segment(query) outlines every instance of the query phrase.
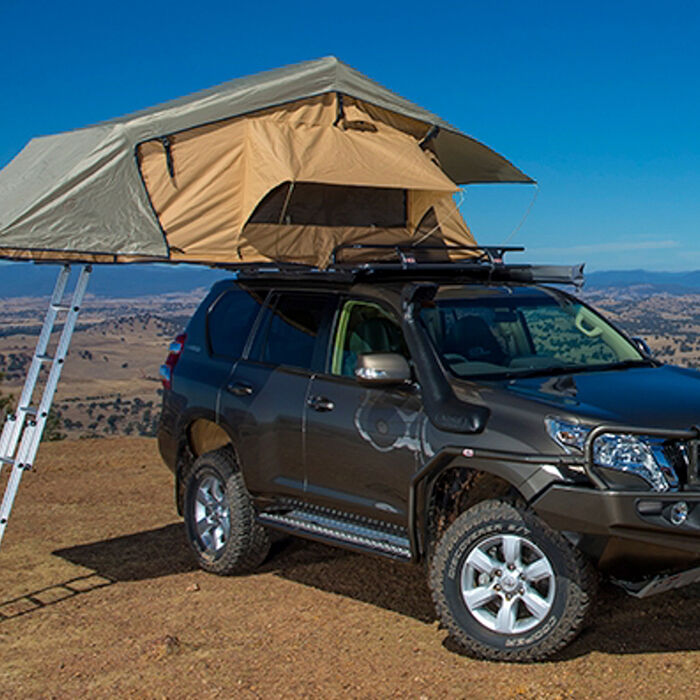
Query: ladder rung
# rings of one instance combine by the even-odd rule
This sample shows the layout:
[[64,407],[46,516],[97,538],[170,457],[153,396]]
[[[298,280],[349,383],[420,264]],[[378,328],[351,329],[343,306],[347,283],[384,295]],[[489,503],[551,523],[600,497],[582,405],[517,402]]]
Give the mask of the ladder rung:
[[[83,265],[76,285],[69,303],[61,303],[71,267],[66,263],[59,274],[44,321],[22,391],[16,418],[8,417],[0,435],[0,453],[3,457],[0,466],[7,464],[13,465],[0,502],[0,543],[3,538],[23,472],[32,468],[63,366],[92,269],[91,265]],[[52,369],[45,383],[38,407],[30,406],[39,376],[39,362],[53,361]],[[56,329],[56,315],[57,311],[68,311],[53,358],[46,353],[51,335]],[[20,428],[28,415],[27,424],[22,432]]]

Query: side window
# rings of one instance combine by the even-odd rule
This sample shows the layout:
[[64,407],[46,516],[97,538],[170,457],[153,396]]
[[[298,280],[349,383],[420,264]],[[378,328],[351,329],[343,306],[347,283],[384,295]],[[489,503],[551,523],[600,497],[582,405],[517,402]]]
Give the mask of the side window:
[[229,358],[236,359],[240,357],[252,326],[259,312],[265,297],[265,293],[258,294],[241,289],[236,289],[227,292],[220,297],[208,314],[207,324],[210,347],[213,354]]
[[316,342],[323,327],[330,308],[331,298],[323,295],[305,294],[279,294],[274,298],[258,331],[250,355],[250,359],[273,365],[284,365],[310,370],[314,365],[314,356],[316,349]]
[[358,355],[370,353],[398,353],[408,358],[408,352],[403,335],[397,320],[381,307],[374,303],[355,300],[349,300],[344,304],[339,317],[334,341],[331,372],[336,375],[353,377]]

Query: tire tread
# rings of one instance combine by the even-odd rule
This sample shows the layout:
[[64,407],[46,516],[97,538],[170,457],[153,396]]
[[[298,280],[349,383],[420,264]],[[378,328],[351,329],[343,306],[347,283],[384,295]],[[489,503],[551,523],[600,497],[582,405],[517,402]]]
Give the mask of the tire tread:
[[[199,456],[186,476],[188,480],[195,478],[197,471],[205,466],[213,467],[223,475],[228,474],[226,481],[226,494],[229,501],[231,525],[231,532],[227,545],[219,558],[212,560],[201,556],[191,538],[186,525],[187,539],[194,552],[200,567],[207,571],[222,575],[232,575],[249,573],[258,567],[268,555],[271,544],[267,530],[256,521],[255,511],[232,448],[228,446]],[[187,503],[184,511],[187,518]]]
[[[498,500],[488,500],[477,504],[461,514],[447,530],[437,545],[430,567],[429,585],[437,613],[450,634],[470,655],[481,659],[514,662],[527,662],[543,660],[559,651],[572,641],[584,626],[590,613],[597,588],[597,574],[586,558],[559,533],[550,528],[533,513],[522,506]],[[467,530],[473,530],[479,526],[495,525],[498,520],[512,520],[518,518],[522,525],[555,541],[565,558],[567,571],[570,581],[571,604],[567,605],[564,614],[551,632],[536,644],[526,647],[507,649],[496,649],[473,638],[464,631],[452,614],[443,590],[443,577],[451,551]],[[518,527],[510,525],[514,531]]]

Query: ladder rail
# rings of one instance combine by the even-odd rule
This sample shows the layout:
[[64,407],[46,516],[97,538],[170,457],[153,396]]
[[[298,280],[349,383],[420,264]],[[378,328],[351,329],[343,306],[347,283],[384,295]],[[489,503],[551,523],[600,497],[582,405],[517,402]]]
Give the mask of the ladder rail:
[[70,273],[70,265],[64,264],[59,272],[33,356],[14,415],[7,415],[0,440],[0,471],[4,462],[13,458],[22,433],[28,408],[31,402],[42,365],[44,361],[59,309],[59,304],[63,298]]
[[[41,440],[68,351],[79,313],[92,270],[91,265],[85,265],[81,270],[72,298],[70,307],[52,360],[51,367],[34,420],[30,421],[23,429],[17,453],[14,457],[11,471],[0,506],[0,546],[2,542],[23,473],[33,465]],[[46,346],[39,354],[39,339],[36,356],[45,354]],[[53,301],[46,318],[56,305]],[[38,377],[38,370],[34,382]],[[32,400],[29,394],[28,401]],[[28,413],[24,409],[23,414]]]

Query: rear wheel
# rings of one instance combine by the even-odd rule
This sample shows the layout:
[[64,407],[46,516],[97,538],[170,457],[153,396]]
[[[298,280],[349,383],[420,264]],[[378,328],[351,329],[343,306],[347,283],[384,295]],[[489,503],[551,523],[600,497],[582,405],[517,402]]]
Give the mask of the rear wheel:
[[224,448],[199,456],[186,477],[184,510],[185,528],[188,541],[201,568],[221,575],[246,573],[256,568],[265,558],[269,552],[270,542],[267,532],[256,520],[251,500],[230,448]]
[[438,544],[431,566],[431,587],[438,614],[454,639],[472,655],[482,658],[507,661],[531,661],[546,658],[569,643],[583,626],[595,589],[595,575],[589,564],[560,534],[552,530],[528,510],[500,501],[485,501],[467,510],[454,521]]

